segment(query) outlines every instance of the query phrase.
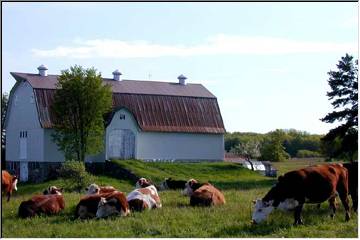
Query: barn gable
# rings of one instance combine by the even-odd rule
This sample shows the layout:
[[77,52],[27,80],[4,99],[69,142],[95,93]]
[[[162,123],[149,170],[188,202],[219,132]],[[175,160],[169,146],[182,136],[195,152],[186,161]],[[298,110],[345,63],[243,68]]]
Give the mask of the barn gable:
[[[103,78],[104,84],[110,84],[113,92],[113,110],[105,121],[109,124],[116,109],[125,108],[129,110],[133,115],[141,131],[158,132],[171,132],[202,133],[223,134],[225,130],[220,111],[216,97],[200,84],[190,84],[182,85],[175,83],[148,81],[125,80],[119,81]],[[34,93],[39,120],[43,128],[52,128],[53,124],[56,120],[51,110],[51,107],[54,97],[58,75],[49,75],[45,77],[37,74],[19,73],[11,73],[17,81],[28,81],[34,89]]]

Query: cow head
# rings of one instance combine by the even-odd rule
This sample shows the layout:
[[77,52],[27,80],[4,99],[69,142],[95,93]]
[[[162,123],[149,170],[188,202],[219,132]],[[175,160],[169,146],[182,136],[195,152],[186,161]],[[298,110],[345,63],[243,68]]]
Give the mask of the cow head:
[[64,188],[58,188],[55,186],[51,186],[49,187],[45,190],[43,192],[44,196],[45,195],[53,194],[62,195],[63,189]]
[[100,188],[97,184],[93,183],[94,184],[90,184],[86,189],[85,187],[86,193],[87,195],[96,194],[98,194],[100,192]]
[[159,190],[165,190],[169,188],[167,183],[170,179],[171,181],[171,178],[165,178],[165,180],[164,181],[160,183],[159,188]]
[[13,188],[16,192],[17,191],[17,187],[18,179],[16,175],[15,174],[12,178],[12,190]]
[[138,190],[138,188],[142,188],[153,185],[151,181],[150,181],[145,178],[141,178],[136,182],[136,186],[135,186]]
[[272,204],[273,204],[273,200],[269,201],[264,201],[261,199],[256,199],[258,200],[254,201],[254,210],[252,214],[252,223],[255,224],[259,223],[265,220],[271,212],[272,212],[274,208]]
[[198,183],[198,181],[194,179],[189,179],[191,180],[188,180],[183,191],[182,192],[183,195],[187,196],[191,196],[193,193],[193,188],[192,188],[194,184]]

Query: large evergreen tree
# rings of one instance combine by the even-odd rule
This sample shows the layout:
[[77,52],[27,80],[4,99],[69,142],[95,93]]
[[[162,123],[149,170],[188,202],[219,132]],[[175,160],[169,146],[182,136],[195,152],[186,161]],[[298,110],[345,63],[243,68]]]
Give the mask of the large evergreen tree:
[[332,151],[329,157],[344,157],[352,161],[357,158],[358,146],[358,61],[353,59],[353,56],[347,54],[337,63],[337,70],[328,72],[329,77],[328,82],[332,90],[326,93],[334,109],[335,110],[330,113],[320,120],[329,123],[339,122],[341,124],[328,132],[322,139],[324,146],[332,146],[337,145],[336,151]]
[[53,138],[60,150],[64,151],[66,159],[74,159],[80,161],[84,161],[87,154],[95,154],[101,152],[104,146],[104,114],[111,110],[112,102],[112,94],[109,85],[104,85],[100,74],[98,74],[94,68],[86,69],[75,65],[68,70],[64,70],[59,77],[57,88],[54,98],[53,108],[52,109],[55,116],[56,122],[54,127],[55,131]]

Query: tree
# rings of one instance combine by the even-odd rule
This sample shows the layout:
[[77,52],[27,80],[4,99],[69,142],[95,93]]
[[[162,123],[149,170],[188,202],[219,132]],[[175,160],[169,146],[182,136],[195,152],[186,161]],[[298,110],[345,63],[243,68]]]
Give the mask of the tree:
[[86,69],[76,65],[69,69],[62,71],[58,81],[52,109],[56,120],[54,125],[55,133],[52,135],[60,150],[63,151],[67,160],[73,159],[84,162],[86,154],[95,154],[101,152],[104,147],[104,120],[103,116],[111,110],[112,104],[112,94],[109,86],[103,84],[101,74],[98,74],[94,68]]
[[5,163],[5,152],[6,136],[6,132],[4,128],[4,124],[7,110],[8,106],[8,95],[6,92],[2,94],[1,105],[1,157],[2,161],[1,163],[4,169]]
[[260,142],[255,139],[248,139],[250,140],[240,142],[238,145],[231,149],[231,152],[235,153],[248,159],[258,159],[260,156]]
[[324,122],[330,123],[339,122],[340,125],[329,131],[322,139],[325,146],[335,145],[331,142],[335,142],[338,147],[336,151],[331,152],[330,157],[344,157],[349,160],[352,161],[357,158],[358,146],[358,60],[353,61],[353,57],[347,54],[337,63],[337,71],[332,71],[328,72],[329,77],[328,82],[332,91],[326,92],[332,105],[335,110],[321,119]]
[[262,160],[275,161],[284,161],[290,157],[288,153],[285,151],[285,147],[283,146],[284,138],[285,140],[285,135],[284,131],[278,129],[274,131],[267,134],[268,135],[264,140],[261,149],[260,148],[261,154],[261,158]]

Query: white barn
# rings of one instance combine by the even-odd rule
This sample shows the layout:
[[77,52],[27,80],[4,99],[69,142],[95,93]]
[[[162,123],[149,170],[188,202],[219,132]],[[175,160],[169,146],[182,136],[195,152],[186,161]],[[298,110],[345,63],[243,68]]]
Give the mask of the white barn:
[[[131,159],[185,161],[220,161],[224,159],[224,137],[225,129],[216,97],[200,84],[185,84],[186,78],[181,75],[178,82],[160,82],[152,81],[120,80],[120,72],[114,70],[112,79],[103,78],[104,84],[110,84],[113,92],[113,110],[105,120],[106,134],[104,152],[95,156],[87,156],[86,162],[103,162],[110,159]],[[41,65],[38,74],[12,72],[11,75],[16,79],[16,83],[10,92],[8,109],[5,122],[6,136],[6,159],[7,169],[19,175],[22,182],[29,179],[43,177],[52,169],[56,169],[64,160],[64,156],[52,139],[54,117],[50,109],[56,89],[57,75],[48,75],[46,67]]]

